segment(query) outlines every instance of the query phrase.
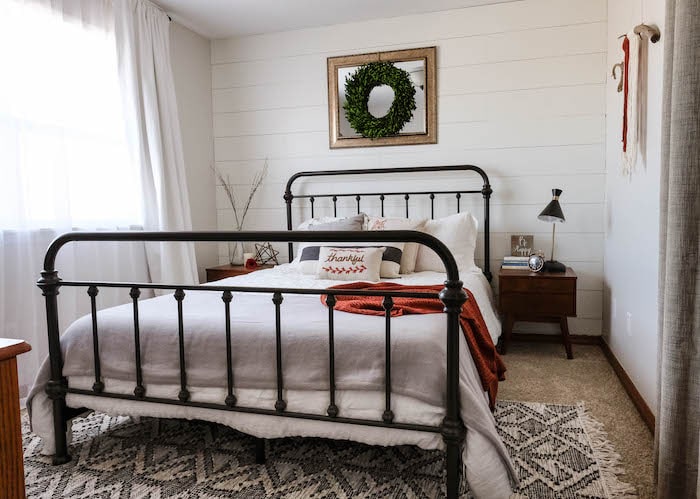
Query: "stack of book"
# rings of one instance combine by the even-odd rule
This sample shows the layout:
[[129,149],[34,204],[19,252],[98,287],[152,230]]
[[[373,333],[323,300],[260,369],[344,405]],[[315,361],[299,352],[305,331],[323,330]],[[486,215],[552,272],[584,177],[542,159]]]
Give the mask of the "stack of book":
[[528,256],[505,256],[501,268],[503,269],[524,270],[528,270]]

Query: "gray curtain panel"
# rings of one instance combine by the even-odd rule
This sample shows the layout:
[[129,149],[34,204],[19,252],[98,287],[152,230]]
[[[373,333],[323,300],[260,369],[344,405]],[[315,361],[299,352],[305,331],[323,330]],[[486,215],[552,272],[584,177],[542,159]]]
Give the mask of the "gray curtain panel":
[[665,42],[665,63],[660,222],[659,326],[658,405],[655,443],[657,498],[680,498],[691,499],[699,497],[698,464],[700,425],[700,278],[698,271],[700,235],[700,0],[667,0]]

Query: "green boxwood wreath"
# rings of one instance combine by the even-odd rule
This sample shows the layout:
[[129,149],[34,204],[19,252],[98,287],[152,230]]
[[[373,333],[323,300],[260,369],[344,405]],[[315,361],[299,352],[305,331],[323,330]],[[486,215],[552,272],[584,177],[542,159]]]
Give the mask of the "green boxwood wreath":
[[[373,62],[359,67],[355,72],[346,77],[345,90],[346,101],[343,106],[348,122],[356,132],[367,138],[377,138],[390,136],[398,134],[405,124],[411,120],[413,112],[416,108],[415,98],[415,89],[410,79],[409,73],[388,62]],[[395,95],[391,106],[387,114],[379,118],[373,116],[368,109],[368,102],[371,89],[381,85],[389,85],[393,90]]]

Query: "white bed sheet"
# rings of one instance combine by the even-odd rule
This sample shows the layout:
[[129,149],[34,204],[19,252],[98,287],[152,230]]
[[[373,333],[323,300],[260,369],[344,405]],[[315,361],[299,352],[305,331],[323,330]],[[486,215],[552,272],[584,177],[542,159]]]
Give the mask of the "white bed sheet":
[[[70,407],[87,407],[109,413],[139,416],[194,418],[218,422],[259,437],[312,436],[352,440],[370,444],[385,445],[412,444],[428,449],[440,449],[444,446],[440,434],[379,428],[185,407],[68,394],[67,402]],[[467,438],[463,457],[467,478],[477,497],[508,497],[511,491],[509,477],[512,467],[506,451],[495,430],[495,424],[465,340],[460,336],[460,390],[463,420],[467,429]],[[273,287],[325,288],[339,283],[333,281],[319,280],[301,273],[291,265],[282,266],[220,281],[221,284]],[[440,402],[407,393],[395,393],[392,398],[396,421],[432,425],[438,425],[445,413]],[[337,402],[343,416],[381,420],[384,393],[380,390],[355,390],[351,384],[337,392]],[[30,396],[33,430],[44,439],[44,452],[52,453],[54,448],[50,402],[42,390],[49,375],[46,361]],[[481,273],[470,273],[460,277],[479,305],[494,342],[500,334],[500,324],[496,315],[490,286]],[[328,404],[327,390],[285,389],[288,410],[324,414]],[[262,387],[236,388],[239,406],[273,408],[276,397],[275,390]],[[193,400],[220,403],[226,391],[220,386],[201,386],[189,385]],[[421,272],[390,281],[405,284],[438,284],[444,281],[444,273]],[[175,398],[180,387],[172,382],[148,383],[148,395]],[[105,376],[106,391],[132,393],[134,383],[127,378]],[[68,372],[69,386],[87,388],[92,385],[91,368],[85,372]],[[320,316],[314,317],[304,314],[303,321],[327,332],[327,311],[319,306]],[[420,322],[430,316],[411,316],[418,329],[427,325]],[[356,323],[379,318],[364,316],[354,316]],[[133,373],[133,365],[128,365],[126,370]]]
[[[283,264],[271,269],[259,271],[242,276],[222,280],[217,282],[223,284],[257,286],[310,288],[315,289],[323,289],[348,282],[344,281],[318,279],[313,275],[302,274],[295,264]],[[489,282],[480,270],[469,272],[461,270],[460,276],[465,288],[471,291],[478,303],[492,339],[496,343],[501,333],[501,326],[494,300],[493,292]],[[382,281],[408,285],[428,285],[443,284],[447,278],[444,272],[423,271],[409,274],[402,274],[400,278],[388,279],[382,279]]]

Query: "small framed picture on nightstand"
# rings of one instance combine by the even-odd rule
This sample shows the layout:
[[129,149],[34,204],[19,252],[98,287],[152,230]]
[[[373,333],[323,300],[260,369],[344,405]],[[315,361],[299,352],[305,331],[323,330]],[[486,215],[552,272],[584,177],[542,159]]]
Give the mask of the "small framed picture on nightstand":
[[511,256],[524,256],[526,257],[532,254],[534,245],[534,235],[511,235]]

